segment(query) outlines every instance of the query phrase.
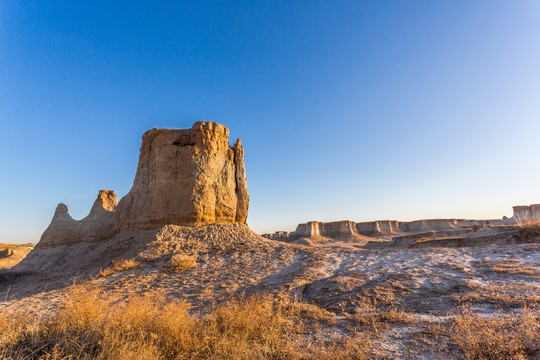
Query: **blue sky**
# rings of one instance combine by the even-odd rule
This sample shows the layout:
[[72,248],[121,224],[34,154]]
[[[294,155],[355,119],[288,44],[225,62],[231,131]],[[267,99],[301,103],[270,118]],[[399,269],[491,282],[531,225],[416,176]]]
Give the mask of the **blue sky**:
[[0,0],[0,190],[0,242],[37,242],[59,202],[66,203],[75,219],[86,216],[99,189],[114,189],[120,197],[129,192],[136,169],[142,132],[154,127],[188,128],[198,120],[216,121],[231,128],[231,142],[242,137],[251,200],[248,224],[256,231],[293,230],[297,223],[309,221],[441,218],[497,218],[511,215],[511,205],[540,203],[540,2],[536,1],[156,1],[27,1]]

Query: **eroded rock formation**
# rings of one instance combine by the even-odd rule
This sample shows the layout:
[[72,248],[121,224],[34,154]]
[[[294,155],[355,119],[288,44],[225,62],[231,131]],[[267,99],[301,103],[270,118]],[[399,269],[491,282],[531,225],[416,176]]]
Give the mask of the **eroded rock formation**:
[[246,175],[243,158],[244,154],[240,139],[231,147],[228,142],[229,130],[223,125],[210,122],[197,122],[189,129],[152,129],[143,134],[138,167],[131,191],[117,205],[115,191],[101,190],[87,217],[79,221],[75,220],[69,215],[67,206],[62,203],[58,205],[51,223],[42,235],[39,245],[43,247],[75,243],[81,241],[91,242],[111,238],[115,234],[130,228],[150,229],[165,225],[190,225],[194,226],[217,223],[246,223],[249,204]]
[[224,125],[210,122],[196,122],[191,129],[153,129],[146,132],[143,137],[138,167],[133,186],[128,194],[119,202],[114,221],[115,233],[130,228],[151,229],[165,224],[188,225],[201,225],[215,223],[246,223],[249,201],[243,157],[243,151],[239,138],[233,148],[228,144],[229,130]]
[[197,122],[189,129],[152,129],[143,134],[138,166],[133,185],[129,193],[117,204],[115,191],[101,190],[87,217],[79,221],[75,220],[69,215],[67,206],[62,203],[58,205],[51,223],[42,235],[39,245],[43,247],[75,243],[81,241],[96,241],[111,238],[114,234],[130,228],[149,229],[169,224],[180,225],[200,225],[216,223],[246,223],[249,204],[246,175],[243,157],[245,155],[239,138],[232,147],[228,144],[229,130],[223,125],[210,122]]
[[117,204],[115,192],[110,190],[100,190],[98,196],[93,205],[88,216],[83,219],[78,221],[73,219],[68,212],[68,208],[65,204],[61,203],[57,206],[54,216],[50,224],[43,234],[39,242],[38,246],[44,247],[76,243],[82,241],[97,241],[110,238],[113,234],[113,225],[114,213]]
[[314,221],[303,224],[299,224],[292,236],[310,238],[319,236],[324,237],[350,241],[357,240],[363,236],[356,231],[356,223],[351,221],[343,220],[344,221],[330,222],[322,222]]
[[540,222],[540,204],[535,204],[527,206],[513,206],[513,218],[517,224],[523,224],[536,222]]
[[0,258],[5,258],[9,257],[13,255],[13,249],[8,248],[1,251],[0,252]]
[[368,222],[355,222],[346,220],[331,222],[312,221],[298,225],[295,231],[290,233],[282,231],[272,234],[263,234],[266,238],[277,240],[298,242],[303,244],[312,243],[308,240],[321,241],[328,244],[333,241],[344,242],[352,242],[365,245],[371,242],[379,243],[392,241],[396,245],[409,245],[421,238],[430,237],[442,237],[473,236],[482,235],[486,231],[476,232],[480,229],[493,228],[506,231],[503,227],[513,226],[516,222],[512,219],[494,220],[439,219],[418,220],[407,222],[402,222],[394,220],[383,220]]

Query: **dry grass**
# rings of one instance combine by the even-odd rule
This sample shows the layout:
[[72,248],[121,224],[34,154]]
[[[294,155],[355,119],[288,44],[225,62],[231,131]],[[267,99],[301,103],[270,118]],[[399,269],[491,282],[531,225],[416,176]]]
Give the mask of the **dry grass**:
[[360,312],[354,315],[354,321],[358,324],[362,325],[368,330],[373,331],[376,335],[380,331],[388,329],[393,325],[408,325],[406,326],[414,325],[416,321],[413,313],[406,311],[395,309],[387,309],[385,310],[369,310],[364,312]]
[[530,275],[535,276],[538,272],[536,268],[532,266],[524,265],[524,261],[521,259],[507,259],[493,260],[483,259],[485,260],[476,261],[475,266],[484,270],[495,272],[501,274],[510,274],[514,275],[517,274]]
[[267,296],[233,300],[219,305],[204,315],[191,315],[187,303],[161,296],[132,296],[125,302],[120,297],[106,294],[98,289],[85,286],[73,286],[69,291],[61,307],[47,318],[27,312],[0,313],[0,358],[7,359],[154,359],[366,359],[371,357],[369,341],[359,334],[352,333],[335,342],[323,336],[316,337],[312,336],[333,319],[333,315],[313,305],[295,302],[289,298]]
[[540,359],[540,321],[539,314],[533,310],[527,309],[506,313],[497,313],[489,315],[473,313],[470,309],[466,308],[453,316],[449,322],[430,326],[423,329],[419,339],[424,345],[424,350],[428,353],[433,352],[438,355],[434,358],[451,358],[482,359],[488,360],[497,359]]
[[119,272],[131,269],[136,267],[141,263],[133,259],[115,259],[117,260],[112,260],[112,265],[103,269],[100,270],[100,272],[99,276],[102,277],[106,277]]
[[458,347],[465,355],[469,359],[536,359],[540,357],[540,317],[530,310],[502,315],[494,315],[487,317],[469,312],[465,312],[455,317],[448,334],[454,345]]
[[414,325],[416,321],[414,317],[414,313],[409,312],[397,309],[387,309],[385,310],[374,310],[355,314],[354,319],[355,322],[364,326],[367,326],[369,330],[373,330],[376,334],[381,330],[387,329],[393,325],[408,325],[406,326]]
[[195,255],[191,255],[180,253],[172,256],[168,270],[168,272],[180,272],[194,268],[197,264],[197,258]]
[[500,283],[492,283],[484,286],[473,283],[466,283],[473,290],[462,294],[453,295],[452,298],[456,303],[462,303],[491,304],[514,308],[536,308],[540,303],[540,298],[539,287],[532,284],[517,282],[502,282]]
[[145,261],[150,262],[157,260],[160,256],[162,256],[161,252],[157,249],[150,249],[152,250],[147,250],[142,252],[138,254],[138,258],[139,257]]
[[531,266],[523,265],[523,260],[519,259],[511,259],[507,260],[502,260],[495,262],[491,268],[491,271],[499,273],[515,274],[534,275],[536,274],[536,269]]
[[524,236],[540,236],[540,221],[534,221],[536,222],[531,222],[525,223],[520,225],[520,234]]

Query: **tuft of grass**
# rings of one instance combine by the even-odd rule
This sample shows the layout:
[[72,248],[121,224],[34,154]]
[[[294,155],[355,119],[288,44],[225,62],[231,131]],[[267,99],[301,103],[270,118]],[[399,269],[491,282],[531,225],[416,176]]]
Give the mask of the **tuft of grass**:
[[131,269],[137,267],[140,263],[141,262],[134,260],[136,259],[114,259],[116,260],[112,260],[112,265],[103,269],[100,270],[100,272],[99,276],[102,277],[106,277],[119,272]]
[[520,225],[519,232],[521,237],[529,239],[538,239],[540,236],[540,221],[535,221],[537,222],[531,222],[523,224]]
[[150,262],[154,261],[160,257],[162,255],[158,249],[150,249],[152,250],[147,250],[142,252],[138,254],[138,258],[139,257],[145,261]]
[[197,263],[195,255],[190,255],[183,253],[179,253],[172,256],[170,261],[170,265],[167,271],[173,273],[181,272],[196,267]]
[[377,324],[385,324],[408,325],[413,325],[415,322],[414,313],[397,309],[389,309],[385,310],[376,310],[364,312],[359,313],[355,314],[354,319],[357,323],[364,325],[368,325],[375,328],[377,327]]
[[533,284],[526,284],[515,282],[503,282],[499,283],[493,283],[486,285],[480,285],[472,283],[467,283],[467,286],[472,290],[467,292],[450,296],[455,302],[463,304],[491,304],[505,307],[516,308],[537,308],[540,304],[540,295],[538,292],[538,287]]
[[312,305],[299,303],[286,296],[276,297],[270,295],[236,299],[217,305],[203,315],[189,314],[189,305],[182,301],[159,295],[153,296],[132,295],[125,301],[118,295],[108,294],[97,288],[75,284],[69,289],[62,305],[46,318],[30,312],[0,313],[0,358],[56,359],[200,359],[367,359],[372,357],[369,340],[356,333],[340,337],[339,341],[312,336],[333,315]]
[[501,260],[497,262],[491,267],[491,271],[499,273],[513,274],[536,275],[536,269],[531,266],[523,265],[523,260],[519,259],[511,259],[509,260]]
[[454,345],[458,347],[465,355],[467,359],[515,359],[538,358],[540,354],[540,317],[531,310],[518,311],[503,315],[492,315],[488,317],[467,311],[455,317],[448,334]]

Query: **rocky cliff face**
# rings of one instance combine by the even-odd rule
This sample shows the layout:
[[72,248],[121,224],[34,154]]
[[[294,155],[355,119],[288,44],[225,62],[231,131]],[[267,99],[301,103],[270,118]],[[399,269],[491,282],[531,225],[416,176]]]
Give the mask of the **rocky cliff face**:
[[[288,235],[293,238],[317,238],[319,237],[333,239],[344,241],[365,242],[369,240],[367,237],[357,231],[357,224],[352,221],[342,220],[344,221],[328,222],[323,222],[313,221],[298,225],[296,231]],[[283,235],[280,239],[284,239]]]
[[536,222],[540,222],[540,204],[535,204],[527,206],[513,206],[513,217],[514,221],[518,224],[523,224]]
[[[510,226],[515,224],[514,219],[492,220],[441,219],[430,219],[407,222],[402,222],[394,220],[381,220],[369,222],[356,222],[346,220],[333,222],[324,222],[312,221],[298,225],[295,231],[290,233],[282,231],[275,233],[262,235],[270,239],[286,241],[296,241],[300,239],[310,239],[327,241],[332,240],[343,242],[353,242],[357,244],[364,244],[371,242],[389,241],[398,239],[402,242],[413,242],[424,236],[435,234],[442,236],[452,236],[464,232],[475,232],[481,228]],[[525,209],[518,209],[523,219],[534,219],[536,208],[532,206]],[[538,206],[538,215],[540,215],[540,206]]]
[[70,244],[85,241],[97,241],[110,238],[113,234],[113,224],[114,212],[117,204],[115,192],[110,190],[100,190],[97,198],[94,203],[88,216],[83,219],[78,221],[73,219],[68,212],[68,208],[65,204],[61,203],[57,206],[54,216],[50,224],[43,234],[37,246],[43,247]]
[[193,226],[216,223],[246,223],[249,204],[246,175],[243,158],[244,152],[239,138],[232,148],[228,143],[229,131],[224,125],[210,122],[196,122],[191,129],[151,129],[143,135],[138,167],[133,185],[129,193],[117,204],[115,191],[101,190],[88,216],[78,222],[69,215],[67,206],[62,203],[58,205],[51,223],[43,234],[38,246],[45,247],[109,239],[117,233],[130,228],[149,229],[169,224]]
[[146,132],[143,136],[138,168],[133,185],[129,193],[119,202],[114,219],[114,229],[117,233],[129,228],[151,229],[165,224],[188,225],[201,225],[215,223],[246,223],[249,201],[243,157],[243,150],[239,139],[233,147],[228,144],[229,130],[223,125],[210,122],[196,122],[191,129],[153,129]]

